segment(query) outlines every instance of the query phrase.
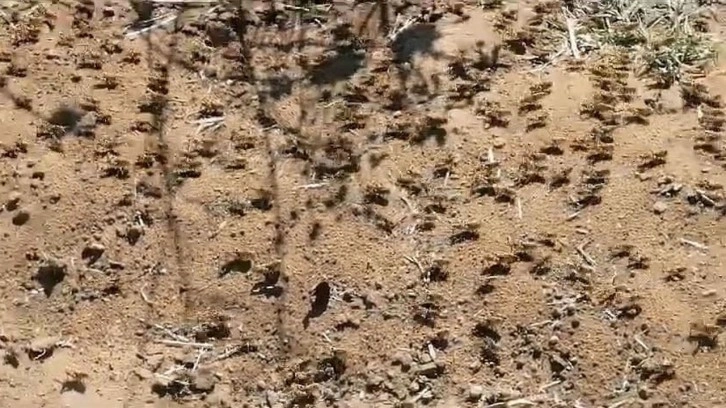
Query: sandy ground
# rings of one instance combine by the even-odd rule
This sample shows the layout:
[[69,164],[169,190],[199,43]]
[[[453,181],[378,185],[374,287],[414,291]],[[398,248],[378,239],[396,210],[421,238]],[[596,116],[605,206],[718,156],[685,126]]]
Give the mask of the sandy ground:
[[[303,10],[252,3],[245,13],[204,8],[185,13],[176,25],[132,37],[137,14],[125,1],[58,1],[8,14],[0,24],[0,125],[0,261],[0,405],[11,407],[481,407],[712,407],[726,405],[726,355],[719,341],[726,322],[724,160],[722,103],[726,82],[719,65],[691,83],[658,90],[634,77],[627,55],[601,55],[574,62],[566,56],[543,68],[531,61],[543,52],[512,38],[537,24],[532,1],[485,11],[473,4],[390,4],[383,20],[377,3],[321,5]],[[711,28],[718,41],[724,28],[714,21]],[[406,30],[395,30],[413,16],[418,20]],[[154,17],[174,10],[158,6]]]

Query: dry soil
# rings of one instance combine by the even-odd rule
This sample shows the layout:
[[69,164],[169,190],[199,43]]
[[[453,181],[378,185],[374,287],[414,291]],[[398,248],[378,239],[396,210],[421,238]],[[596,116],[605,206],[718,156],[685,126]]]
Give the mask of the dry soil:
[[[724,266],[726,156],[723,141],[725,78],[720,64],[667,89],[656,89],[637,77],[632,54],[595,52],[575,61],[567,52],[553,61],[542,16],[559,10],[558,2],[513,2],[486,10],[474,2],[317,2],[300,7],[266,3],[187,9],[176,22],[145,31],[132,5],[122,0],[48,1],[35,5],[9,1],[0,21],[0,261],[0,406],[9,407],[470,407],[713,407],[726,405],[726,350],[721,345],[726,324]],[[179,12],[179,7],[157,5],[147,19]],[[715,18],[708,22],[717,45],[726,27]]]

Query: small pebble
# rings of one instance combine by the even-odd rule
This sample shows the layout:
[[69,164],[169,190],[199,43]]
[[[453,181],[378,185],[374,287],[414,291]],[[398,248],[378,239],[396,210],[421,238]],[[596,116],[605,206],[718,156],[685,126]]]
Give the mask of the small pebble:
[[708,297],[715,296],[717,293],[718,292],[714,289],[710,289],[702,292],[702,296],[704,297]]
[[661,214],[665,212],[668,208],[668,205],[664,202],[658,201],[660,202],[656,202],[653,206],[652,209],[655,214]]
[[409,353],[401,351],[394,355],[393,360],[393,365],[400,365],[402,369],[406,370],[410,368],[413,363],[413,358]]
[[103,254],[106,248],[102,244],[98,243],[91,243],[82,250],[81,257],[83,259],[88,259],[94,262],[100,258]]
[[478,385],[471,385],[469,388],[468,392],[467,399],[472,402],[475,402],[480,400],[484,392],[484,390],[482,386]]
[[20,193],[16,192],[12,192],[14,193],[11,193],[9,198],[5,205],[5,209],[8,211],[13,211],[17,209],[20,201],[21,197]]
[[638,177],[640,181],[646,181],[651,179],[653,177],[649,174],[641,173],[638,173],[637,176]]
[[17,226],[19,226],[23,225],[28,222],[28,221],[30,217],[30,213],[29,212],[24,210],[19,210],[12,218],[12,223]]
[[191,386],[195,391],[206,392],[211,392],[214,388],[217,381],[214,375],[210,372],[206,370],[200,370],[196,372],[193,378]]

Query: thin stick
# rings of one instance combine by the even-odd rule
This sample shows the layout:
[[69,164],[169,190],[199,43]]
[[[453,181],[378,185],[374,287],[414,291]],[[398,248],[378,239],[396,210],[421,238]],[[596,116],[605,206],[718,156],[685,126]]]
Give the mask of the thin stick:
[[225,116],[221,116],[219,117],[214,117],[197,120],[190,122],[193,124],[198,124],[196,132],[198,134],[208,129],[212,129],[212,131],[216,130],[224,124]]
[[406,205],[411,212],[411,213],[416,214],[417,214],[417,211],[411,202],[406,197],[402,196],[400,196],[400,198]]
[[608,408],[617,408],[631,402],[634,399],[631,397],[629,397],[622,400],[609,405]]
[[594,259],[586,252],[585,253],[584,247],[588,245],[589,241],[575,248],[580,256],[591,266],[596,266],[596,263]]
[[188,386],[191,384],[188,382],[183,381],[173,378],[160,374],[155,374],[156,377],[159,378],[163,379],[169,382],[177,383],[183,385]]
[[213,361],[215,362],[228,358],[233,355],[237,354],[242,348],[242,346],[235,346],[219,355],[214,358]]
[[414,404],[420,399],[427,393],[431,390],[430,389],[428,385],[422,390],[422,391],[413,397],[412,396],[411,400]]
[[222,121],[226,118],[223,116],[219,116],[217,117],[212,117],[195,120],[190,122],[192,124],[210,124],[215,123],[221,121]]
[[637,335],[633,337],[635,338],[634,339],[644,350],[649,352],[650,350],[650,349]]
[[197,348],[213,348],[213,345],[209,343],[204,343],[190,342],[171,340],[165,340],[157,340],[158,343],[173,346],[183,347],[187,346]]
[[521,200],[518,196],[516,199],[516,203],[518,215],[518,218],[521,219],[523,218],[523,213]]
[[309,8],[305,8],[303,7],[290,5],[286,4],[282,4],[283,9],[298,11],[310,12],[311,11]]
[[558,380],[551,382],[544,385],[539,388],[539,391],[542,392],[546,391],[548,389],[558,385],[562,383],[562,381],[561,380]]
[[563,43],[559,50],[555,53],[548,57],[548,61],[545,63],[529,71],[531,73],[542,71],[548,67],[554,64],[558,58],[564,54],[568,49],[567,45],[567,41],[563,41]]
[[170,337],[177,341],[185,342],[189,342],[192,341],[184,336],[180,335],[179,335],[164,327],[160,325],[156,324],[153,326],[163,331]]
[[135,31],[129,31],[124,35],[129,38],[134,38],[140,35],[150,31],[156,28],[169,24],[173,22],[177,19],[178,15],[171,13],[166,15],[162,16],[146,21],[146,22],[157,21],[156,23],[148,27],[143,28]]
[[201,360],[201,359],[205,352],[207,350],[203,348],[201,350],[200,348],[198,355],[192,368],[192,372],[195,372],[197,369]]
[[406,30],[413,25],[418,22],[419,18],[420,17],[411,17],[405,22],[397,29],[393,30],[388,36],[388,38],[389,42],[393,43],[402,32]]
[[530,328],[536,328],[544,326],[553,322],[552,320],[543,320],[545,321],[536,322],[529,325]]
[[174,373],[184,370],[186,368],[182,365],[177,365],[168,369],[163,373],[160,375],[167,376],[168,376]]
[[681,238],[680,241],[681,243],[703,250],[708,250],[708,246],[705,245],[701,243],[683,238]]
[[154,304],[148,297],[144,290],[144,289],[147,285],[148,284],[144,284],[140,290],[140,292],[141,296],[145,303],[146,303],[151,306],[155,305]]
[[580,59],[581,57],[577,44],[576,32],[575,31],[576,21],[564,7],[562,10],[565,17],[568,33],[570,48],[572,54],[575,59]]
[[436,350],[435,350],[434,346],[430,343],[428,343],[427,348],[427,350],[432,361],[435,361],[437,356]]
[[484,406],[486,408],[506,408],[524,406],[534,406],[537,404],[527,399],[521,398],[522,399],[517,399],[504,402],[499,402]]
[[169,329],[159,324],[150,324],[145,320],[141,318],[137,318],[140,322],[148,327],[153,327],[162,331],[170,337],[178,341],[189,342],[191,341],[184,336],[177,334],[173,332]]
[[417,258],[410,256],[404,256],[404,259],[416,266],[420,273],[425,276],[425,271],[420,262]]
[[197,5],[204,5],[215,4],[220,2],[220,0],[148,0],[152,3],[159,4],[176,4]]
[[298,186],[295,187],[295,189],[315,189],[324,187],[328,185],[329,184],[325,182],[323,183],[315,183]]
[[702,201],[707,202],[705,203],[711,206],[715,208],[716,204],[710,197],[708,197],[704,191],[700,190],[697,189],[696,192],[700,197]]

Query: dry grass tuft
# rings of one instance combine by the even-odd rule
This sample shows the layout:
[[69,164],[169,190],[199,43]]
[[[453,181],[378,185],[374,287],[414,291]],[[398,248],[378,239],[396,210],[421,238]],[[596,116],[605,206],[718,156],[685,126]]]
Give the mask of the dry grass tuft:
[[652,77],[658,85],[666,87],[681,80],[684,72],[701,69],[716,56],[707,32],[706,18],[713,12],[704,0],[563,0],[562,16],[566,23],[564,29],[569,31],[570,48],[584,55],[608,48],[616,47],[636,56],[635,60],[641,67],[639,74]]

